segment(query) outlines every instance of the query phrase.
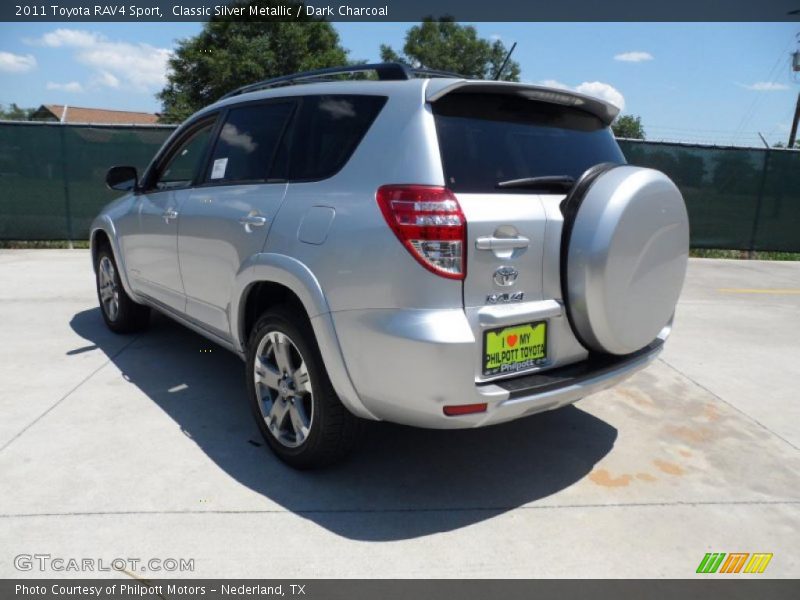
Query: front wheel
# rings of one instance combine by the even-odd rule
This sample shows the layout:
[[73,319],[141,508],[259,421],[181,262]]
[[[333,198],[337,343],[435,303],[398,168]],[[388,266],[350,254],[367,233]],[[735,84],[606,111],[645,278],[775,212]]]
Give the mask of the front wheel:
[[145,328],[149,322],[150,308],[133,301],[128,295],[122,285],[117,265],[111,250],[107,248],[103,248],[98,251],[95,265],[97,293],[102,315],[107,327],[117,333],[129,333],[139,331]]
[[287,307],[280,307],[265,312],[254,327],[248,344],[247,367],[248,390],[252,409],[258,426],[267,443],[279,458],[294,468],[303,469],[317,468],[331,464],[345,457],[355,445],[363,428],[363,421],[351,414],[340,402],[329,379],[308,320],[297,311]]

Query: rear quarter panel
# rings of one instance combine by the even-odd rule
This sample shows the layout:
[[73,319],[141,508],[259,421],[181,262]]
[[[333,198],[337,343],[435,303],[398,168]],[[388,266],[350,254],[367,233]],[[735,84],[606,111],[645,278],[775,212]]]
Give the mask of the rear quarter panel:
[[[380,185],[410,183],[436,185],[444,184],[433,118],[424,101],[420,88],[410,86],[390,96],[385,106],[344,168],[331,178],[317,182],[290,183],[286,196],[266,243],[265,252],[289,255],[307,265],[319,281],[331,311],[379,308],[453,308],[462,306],[462,282],[436,276],[420,266],[399,242],[383,218],[375,199],[376,190]],[[329,207],[334,215],[323,243],[309,243],[300,239],[299,230],[304,218],[313,207]]]

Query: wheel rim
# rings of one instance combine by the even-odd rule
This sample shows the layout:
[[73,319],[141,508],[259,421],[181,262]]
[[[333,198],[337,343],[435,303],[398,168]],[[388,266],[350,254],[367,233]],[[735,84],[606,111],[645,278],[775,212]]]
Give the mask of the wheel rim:
[[111,321],[115,321],[119,313],[119,290],[116,281],[115,267],[109,257],[103,256],[99,262],[98,275],[98,287],[101,304],[106,315]]
[[295,448],[303,444],[308,437],[314,416],[313,391],[305,359],[290,338],[279,331],[270,331],[260,341],[256,351],[253,370],[258,406],[267,428],[276,440],[286,447]]

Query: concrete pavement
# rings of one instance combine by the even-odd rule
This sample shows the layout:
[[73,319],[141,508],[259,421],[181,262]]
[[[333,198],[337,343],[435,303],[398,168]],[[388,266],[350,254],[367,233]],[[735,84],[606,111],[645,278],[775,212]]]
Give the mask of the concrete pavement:
[[[375,424],[360,451],[347,463],[323,472],[297,473],[277,462],[263,445],[246,405],[241,360],[161,316],[140,336],[116,336],[105,329],[97,309],[87,251],[0,251],[0,577],[43,576],[14,569],[13,558],[20,553],[46,553],[63,558],[194,558],[195,571],[160,575],[227,577],[691,577],[705,552],[774,552],[765,576],[800,576],[800,413],[796,403],[800,362],[800,263],[781,263],[692,260],[673,335],[659,361],[624,384],[562,410],[485,430],[441,432]],[[81,575],[48,571],[48,576]]]

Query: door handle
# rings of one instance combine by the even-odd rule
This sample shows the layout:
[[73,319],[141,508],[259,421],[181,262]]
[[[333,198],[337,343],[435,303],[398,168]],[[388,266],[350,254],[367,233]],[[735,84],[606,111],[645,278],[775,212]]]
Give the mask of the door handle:
[[171,219],[175,219],[177,218],[179,213],[174,209],[170,208],[169,207],[162,215],[162,216],[167,224]]
[[244,227],[245,230],[249,233],[251,232],[253,227],[260,227],[265,225],[267,221],[266,217],[258,215],[248,215],[240,218],[239,221]]
[[476,239],[475,245],[477,250],[510,250],[528,247],[530,243],[529,237],[519,236],[511,238],[488,237],[480,237]]

